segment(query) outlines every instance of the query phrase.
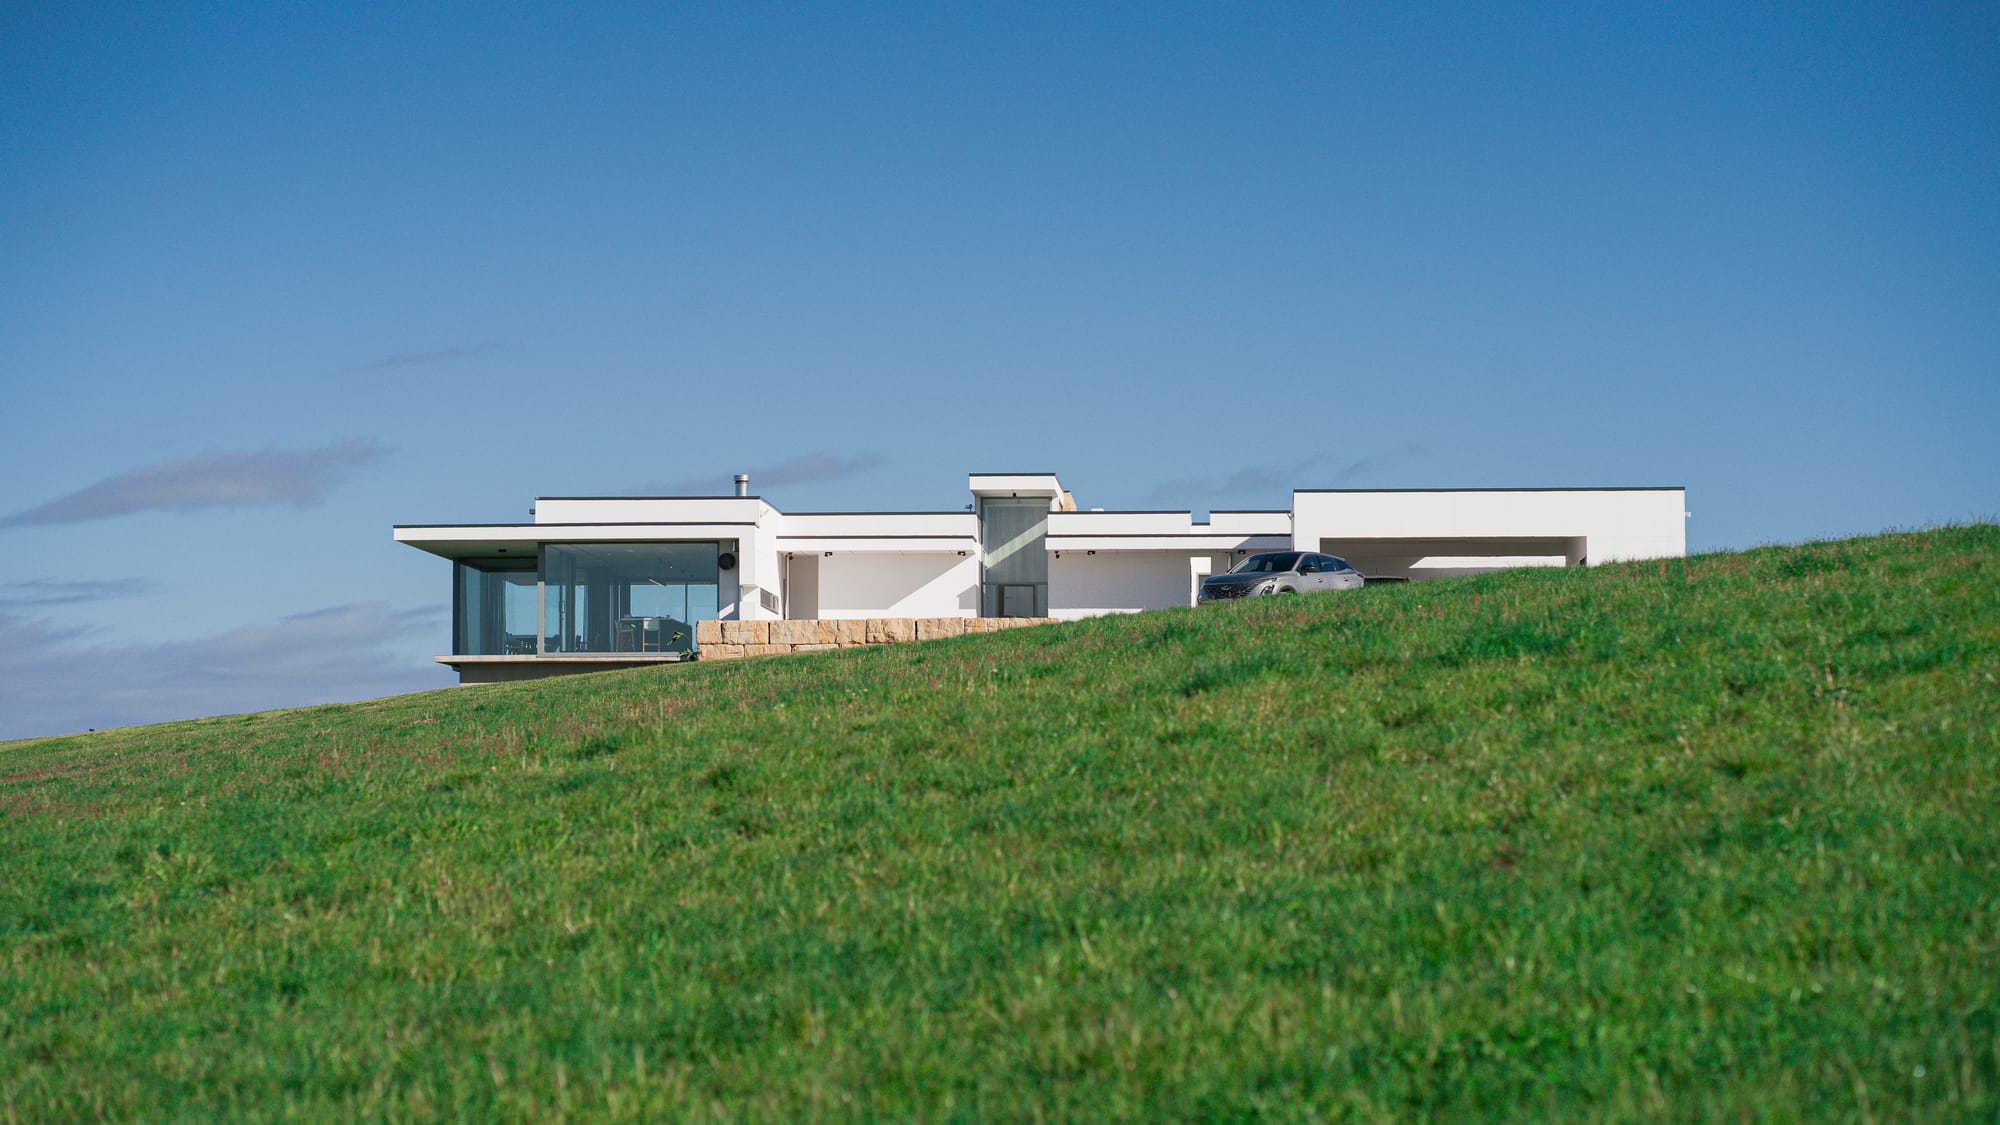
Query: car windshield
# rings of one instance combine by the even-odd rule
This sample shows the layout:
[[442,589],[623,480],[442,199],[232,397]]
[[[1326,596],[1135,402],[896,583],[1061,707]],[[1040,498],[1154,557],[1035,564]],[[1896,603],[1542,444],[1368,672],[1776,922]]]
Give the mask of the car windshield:
[[1254,555],[1233,567],[1230,573],[1280,573],[1293,571],[1300,557],[1300,552],[1280,552]]

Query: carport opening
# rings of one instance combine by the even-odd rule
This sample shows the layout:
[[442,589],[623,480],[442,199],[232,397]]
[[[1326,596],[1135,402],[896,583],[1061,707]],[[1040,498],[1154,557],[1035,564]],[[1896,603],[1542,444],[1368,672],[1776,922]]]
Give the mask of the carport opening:
[[1587,544],[1585,536],[1549,537],[1356,538],[1323,538],[1318,550],[1343,557],[1365,575],[1420,580],[1484,573],[1521,566],[1579,566],[1587,563]]

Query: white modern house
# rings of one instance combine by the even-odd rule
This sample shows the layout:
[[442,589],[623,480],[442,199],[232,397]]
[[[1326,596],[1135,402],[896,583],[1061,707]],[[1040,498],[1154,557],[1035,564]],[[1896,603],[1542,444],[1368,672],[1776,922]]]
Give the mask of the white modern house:
[[1079,617],[1192,604],[1200,580],[1258,551],[1296,549],[1342,555],[1365,574],[1418,580],[1519,566],[1575,566],[1625,559],[1683,556],[1685,552],[1685,493],[1681,487],[1547,489],[1295,490],[1290,510],[1214,511],[1201,523],[1188,511],[1081,511],[1053,473],[971,474],[967,511],[786,513],[749,492],[740,475],[734,497],[538,497],[530,524],[396,526],[394,539],[453,562],[452,654],[436,658],[475,682],[679,660],[695,647],[696,622],[881,618]]

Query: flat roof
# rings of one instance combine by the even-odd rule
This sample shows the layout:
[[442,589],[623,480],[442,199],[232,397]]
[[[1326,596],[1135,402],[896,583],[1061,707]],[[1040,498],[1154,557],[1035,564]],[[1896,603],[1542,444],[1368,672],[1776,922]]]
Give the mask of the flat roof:
[[1328,494],[1332,493],[1357,494],[1435,493],[1560,492],[1685,491],[1685,485],[1657,485],[1653,486],[1583,486],[1561,487],[1476,487],[1454,488],[1294,488],[1293,493]]
[[690,501],[725,500],[754,500],[763,498],[757,495],[748,495],[740,496],[733,493],[724,494],[676,495],[626,494],[592,495],[559,495],[535,496],[535,500],[589,501],[606,500],[667,500]]

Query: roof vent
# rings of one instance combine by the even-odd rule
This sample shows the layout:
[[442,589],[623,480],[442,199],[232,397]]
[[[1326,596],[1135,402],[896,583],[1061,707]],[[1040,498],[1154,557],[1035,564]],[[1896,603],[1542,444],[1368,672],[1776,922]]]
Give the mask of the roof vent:
[[740,498],[749,497],[749,475],[739,473],[734,476],[735,495]]

